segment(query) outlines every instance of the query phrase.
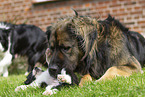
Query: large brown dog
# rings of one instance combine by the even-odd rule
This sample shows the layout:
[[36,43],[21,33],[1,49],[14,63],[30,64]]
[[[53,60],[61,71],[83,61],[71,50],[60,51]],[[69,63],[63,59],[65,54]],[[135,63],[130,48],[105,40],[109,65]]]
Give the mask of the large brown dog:
[[49,43],[51,52],[51,56],[50,60],[49,69],[50,74],[55,77],[64,68],[65,68],[67,73],[72,77],[72,82],[76,84],[78,84],[78,80],[75,74],[74,73],[76,72],[81,74],[85,76],[81,78],[80,87],[87,80],[92,80],[91,76],[92,77],[99,80],[98,81],[102,80],[111,79],[115,77],[116,76],[129,76],[134,73],[138,73],[142,72],[141,65],[143,66],[145,62],[145,38],[136,32],[130,31],[125,27],[117,20],[116,20],[109,15],[107,19],[103,21],[100,21],[96,19],[88,17],[82,16],[78,16],[77,12],[75,17],[68,17],[60,20],[54,24],[52,26],[49,30],[48,32],[50,32]]

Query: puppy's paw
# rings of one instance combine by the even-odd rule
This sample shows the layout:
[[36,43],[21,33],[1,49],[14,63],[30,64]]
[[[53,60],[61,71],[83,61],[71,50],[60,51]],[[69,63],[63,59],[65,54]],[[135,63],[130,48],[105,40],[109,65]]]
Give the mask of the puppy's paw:
[[71,84],[72,83],[71,78],[69,75],[63,75],[59,74],[57,77],[57,79],[59,82]]
[[141,74],[145,73],[143,72],[145,71],[141,70]]
[[19,87],[15,88],[15,92],[22,90],[24,90],[28,87],[25,85],[20,85],[22,86],[17,86]]
[[57,89],[53,89],[51,90],[47,90],[43,92],[43,95],[49,95],[56,94],[58,90]]
[[29,72],[25,72],[25,74],[23,75],[28,76]]

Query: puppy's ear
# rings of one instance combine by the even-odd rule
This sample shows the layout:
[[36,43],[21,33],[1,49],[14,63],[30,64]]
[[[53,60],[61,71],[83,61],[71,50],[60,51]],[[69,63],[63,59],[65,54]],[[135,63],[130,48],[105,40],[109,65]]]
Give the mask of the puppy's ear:
[[75,13],[75,17],[78,17],[79,16],[77,11],[73,9],[72,9]]
[[35,74],[32,74],[36,76],[37,75],[41,74],[43,71],[40,67],[35,67],[34,70]]
[[51,32],[52,27],[50,26],[48,26],[47,29],[46,33],[47,37],[48,41],[49,40]]
[[28,77],[27,75],[27,80],[23,83],[26,85],[30,84],[31,83],[36,79],[34,75],[31,73],[33,72],[29,73]]

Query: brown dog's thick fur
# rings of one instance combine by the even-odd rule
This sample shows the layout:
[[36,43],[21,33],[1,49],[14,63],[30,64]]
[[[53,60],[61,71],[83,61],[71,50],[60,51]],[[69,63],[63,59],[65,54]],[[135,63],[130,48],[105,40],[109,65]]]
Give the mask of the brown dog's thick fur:
[[81,79],[80,85],[81,87],[87,78],[87,80],[92,80],[91,76],[92,77],[96,79],[98,79],[98,81],[102,80],[111,79],[116,76],[129,76],[134,73],[137,73],[142,72],[141,65],[143,66],[145,62],[145,38],[136,32],[130,31],[125,27],[117,20],[116,20],[109,15],[107,19],[103,21],[100,21],[96,19],[88,17],[81,16],[77,16],[65,18],[60,20],[56,23],[52,25],[52,26],[49,30],[50,33],[49,42],[51,52],[51,56],[50,60],[49,69],[50,74],[55,77],[63,69],[61,68],[65,68],[68,73],[72,76],[72,82],[78,84],[78,82],[77,78],[74,73],[75,72],[76,72],[81,74],[85,76]]

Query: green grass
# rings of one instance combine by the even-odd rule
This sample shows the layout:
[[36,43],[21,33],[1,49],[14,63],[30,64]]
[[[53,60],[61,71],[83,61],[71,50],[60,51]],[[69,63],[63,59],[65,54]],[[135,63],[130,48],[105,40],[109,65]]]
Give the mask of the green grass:
[[[118,77],[110,81],[104,81],[96,83],[94,83],[94,81],[88,83],[83,87],[82,88],[77,86],[66,88],[61,89],[57,94],[52,95],[52,97],[144,97],[145,93],[145,73],[142,74],[135,74],[131,76],[126,78],[124,77]],[[47,96],[43,96],[42,94],[45,90],[45,88],[35,88],[37,89],[32,88],[28,88],[27,90],[16,92],[14,91],[17,86],[22,85],[24,81],[26,78],[27,77],[22,74],[18,75],[12,74],[14,75],[11,75],[7,78],[0,77],[0,97],[40,97],[41,96],[45,97],[49,97]],[[145,68],[144,71],[145,72]]]
[[[126,78],[124,77],[118,77],[110,81],[104,81],[96,83],[94,81],[87,83],[86,84],[84,87],[80,87],[76,86],[67,88],[62,88],[61,91],[57,92],[58,93],[51,96],[54,97],[144,97],[145,93],[145,67],[144,69],[143,68],[144,72],[143,74],[137,74],[131,75],[131,76]],[[26,76],[23,74],[26,72],[27,64],[24,64],[28,61],[27,60],[26,58],[18,58],[14,60],[12,64],[9,68],[9,69],[10,74],[8,78],[0,77],[0,97],[49,97],[41,94],[45,91],[45,88],[35,88],[37,89],[32,88],[28,88],[27,90],[16,92],[14,91],[16,87],[22,85],[25,80],[26,80]]]

